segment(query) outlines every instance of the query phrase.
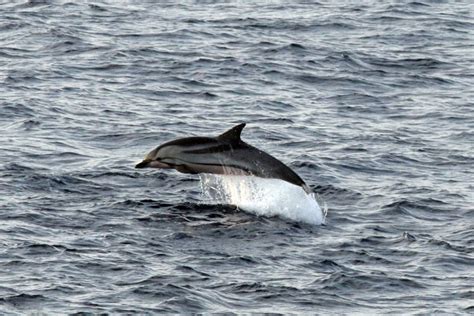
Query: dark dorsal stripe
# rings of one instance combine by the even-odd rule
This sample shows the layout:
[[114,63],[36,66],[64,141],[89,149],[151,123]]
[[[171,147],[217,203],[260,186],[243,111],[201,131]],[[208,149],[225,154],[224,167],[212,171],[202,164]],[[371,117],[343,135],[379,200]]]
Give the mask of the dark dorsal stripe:
[[186,150],[183,150],[183,153],[190,154],[202,154],[219,153],[228,151],[232,151],[233,149],[232,145],[227,143],[228,144],[216,144],[215,146],[203,148]]

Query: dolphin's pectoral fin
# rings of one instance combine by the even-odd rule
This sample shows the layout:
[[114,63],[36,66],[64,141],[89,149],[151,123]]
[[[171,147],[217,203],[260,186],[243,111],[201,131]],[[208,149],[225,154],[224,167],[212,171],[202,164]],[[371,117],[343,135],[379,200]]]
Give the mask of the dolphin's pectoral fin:
[[225,141],[235,142],[236,141],[240,141],[241,134],[243,129],[246,125],[246,123],[242,123],[240,124],[235,126],[217,137],[218,140]]

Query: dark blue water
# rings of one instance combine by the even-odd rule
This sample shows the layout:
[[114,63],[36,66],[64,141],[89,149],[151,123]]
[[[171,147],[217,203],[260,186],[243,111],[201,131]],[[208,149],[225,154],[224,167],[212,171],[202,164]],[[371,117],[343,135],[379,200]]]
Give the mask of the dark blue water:
[[[294,4],[274,1],[263,4],[198,2],[194,5],[130,1],[109,2],[21,1],[0,4],[0,308],[1,314],[106,312],[113,313],[266,312],[335,314],[373,313],[412,314],[465,314],[474,313],[474,38],[473,5],[471,1],[403,1],[321,2]],[[151,149],[167,140],[190,135],[214,136],[240,122],[248,122],[242,139],[281,159],[293,168],[328,205],[326,225],[316,226],[276,217],[259,216],[236,207],[202,203],[199,178],[170,171],[137,170],[132,167]]]

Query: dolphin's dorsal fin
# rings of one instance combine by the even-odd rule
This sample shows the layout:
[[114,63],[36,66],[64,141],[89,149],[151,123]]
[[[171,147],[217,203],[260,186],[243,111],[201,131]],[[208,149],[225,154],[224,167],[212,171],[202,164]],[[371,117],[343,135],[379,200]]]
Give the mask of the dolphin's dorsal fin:
[[218,140],[225,141],[240,141],[241,132],[246,125],[246,123],[242,123],[240,124],[235,126],[217,137]]

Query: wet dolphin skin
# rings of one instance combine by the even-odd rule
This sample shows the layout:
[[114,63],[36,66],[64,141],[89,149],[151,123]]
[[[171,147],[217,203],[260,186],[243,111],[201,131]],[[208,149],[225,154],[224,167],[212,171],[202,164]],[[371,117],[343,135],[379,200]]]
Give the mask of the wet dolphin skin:
[[308,193],[310,193],[310,189],[300,177],[292,170],[282,162],[270,155],[248,144],[241,140],[241,133],[246,124],[243,123],[236,126],[216,137],[190,137],[177,139],[163,144],[151,151],[142,162],[138,163],[135,168],[150,168],[175,169],[180,172],[193,174],[204,173],[230,175],[244,175],[268,178],[280,179],[301,187]]

